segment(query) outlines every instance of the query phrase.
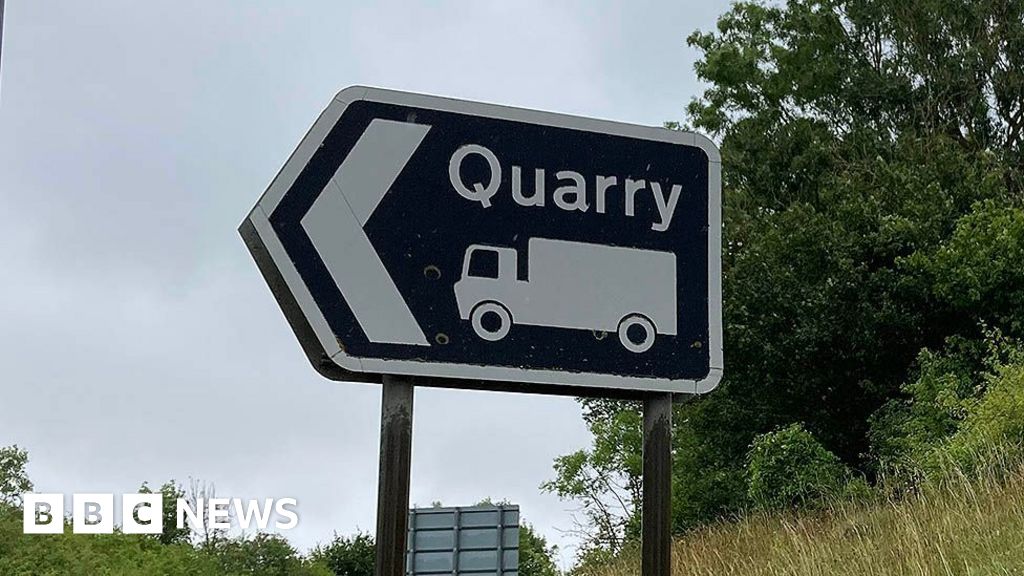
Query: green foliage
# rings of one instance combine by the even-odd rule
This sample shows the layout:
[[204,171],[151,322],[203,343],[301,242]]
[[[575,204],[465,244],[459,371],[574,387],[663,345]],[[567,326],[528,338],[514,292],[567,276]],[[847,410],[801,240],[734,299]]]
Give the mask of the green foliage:
[[748,493],[751,500],[761,508],[770,509],[781,509],[811,505],[821,505],[842,495],[850,481],[851,474],[838,458],[819,443],[812,434],[796,423],[787,427],[756,437],[747,458],[747,469],[749,481]]
[[979,147],[1018,149],[1023,138],[1020,95],[1024,88],[1024,5],[1003,0],[790,0],[784,4],[740,2],[718,20],[717,33],[694,33],[689,40],[705,54],[696,67],[697,74],[712,85],[689,109],[694,124],[716,133],[727,131],[738,119],[775,117],[780,120],[808,118],[819,122],[835,135],[866,128],[876,137],[894,137],[910,130],[944,134]]
[[[1021,195],[1023,189],[1024,98],[1024,3],[1001,0],[789,0],[783,3],[736,2],[719,20],[715,30],[692,33],[688,43],[703,54],[694,69],[708,88],[688,106],[688,124],[719,139],[723,162],[723,263],[725,378],[717,391],[675,409],[673,526],[679,532],[743,510],[750,505],[743,459],[757,435],[803,421],[824,447],[848,467],[878,472],[891,462],[917,458],[959,428],[981,391],[976,376],[986,352],[981,324],[1014,339],[1024,338]],[[635,478],[640,452],[636,427],[624,426],[621,402],[584,400],[585,412],[608,423],[587,422],[595,436],[592,447],[556,460],[555,493],[581,502],[593,546],[627,542],[636,500],[623,498],[625,513],[606,513]],[[618,450],[613,459],[596,458],[607,450]]]
[[531,524],[523,522],[519,528],[519,564],[518,575],[523,576],[559,576],[560,573],[554,560],[557,554],[557,546],[549,546],[545,538],[536,531]]
[[932,480],[947,474],[951,467],[958,472],[970,474],[982,467],[988,468],[994,457],[997,462],[1013,461],[1020,456],[1020,448],[1024,440],[1024,363],[1019,356],[1015,363],[998,367],[995,374],[987,378],[988,382],[984,394],[970,407],[955,433],[936,446],[922,458],[922,468]]
[[955,336],[948,339],[941,353],[925,349],[918,354],[916,377],[904,384],[902,389],[907,398],[892,399],[872,416],[870,435],[873,453],[879,469],[891,474],[913,473],[920,465],[922,458],[940,441],[946,438],[957,430],[972,402],[980,392],[978,385],[987,347],[985,342]]
[[923,274],[930,275],[936,297],[957,310],[968,311],[1004,328],[1008,333],[1018,335],[1024,333],[1024,267],[1020,266],[1024,258],[1024,208],[990,200],[975,205],[970,212],[959,220],[950,239],[931,253],[919,253],[908,259],[909,264],[920,268]]
[[336,576],[373,576],[374,572],[376,550],[374,540],[371,535],[360,532],[350,537],[335,535],[333,540],[327,545],[319,545],[313,549],[310,555],[313,560],[327,567]]
[[26,468],[28,461],[28,452],[15,445],[0,448],[0,505],[15,507],[20,507],[22,494],[32,491],[33,486],[27,475]]
[[1016,402],[1019,387],[1018,374],[1024,367],[1024,353],[1019,343],[1005,337],[997,330],[987,330],[984,339],[970,340],[958,337],[949,338],[940,354],[924,349],[919,356],[917,376],[902,387],[907,397],[890,401],[872,417],[872,450],[888,481],[896,486],[915,486],[923,480],[937,480],[953,472],[963,473],[988,460],[991,452],[1010,450],[1024,439],[1020,431],[1024,416]]
[[216,558],[223,574],[240,574],[266,576],[328,576],[332,573],[321,564],[314,561],[307,561],[282,537],[275,534],[259,533],[250,538],[218,539],[211,550],[206,552]]

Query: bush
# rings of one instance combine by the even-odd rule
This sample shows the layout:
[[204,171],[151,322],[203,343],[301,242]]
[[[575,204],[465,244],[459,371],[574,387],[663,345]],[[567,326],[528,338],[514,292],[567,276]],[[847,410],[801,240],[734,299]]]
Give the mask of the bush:
[[848,491],[858,491],[863,482],[851,482],[851,474],[838,458],[819,443],[814,437],[799,424],[793,425],[756,437],[747,458],[748,495],[757,506],[767,509],[777,509],[793,507],[816,506],[830,499],[842,496]]
[[986,364],[986,354],[991,355],[1000,344],[997,334],[989,334],[987,339],[970,339],[958,336],[947,338],[944,347],[938,352],[927,349],[920,350],[916,363],[916,374],[900,388],[907,398],[893,399],[871,416],[869,434],[873,459],[878,471],[890,479],[905,481],[917,476],[922,460],[935,446],[955,433],[982,389],[980,384]]
[[1015,362],[998,368],[995,375],[989,377],[986,392],[971,408],[956,433],[929,453],[922,464],[929,479],[935,480],[947,475],[951,467],[959,472],[970,474],[981,468],[990,468],[995,463],[1004,463],[1010,467],[1015,467],[1021,454],[1008,454],[1017,451],[1024,440],[1024,363]]
[[1024,351],[1020,342],[1004,337],[1000,331],[985,329],[985,338],[974,340],[958,337],[947,339],[944,349],[939,354],[923,349],[919,356],[917,377],[901,387],[909,398],[890,402],[872,417],[871,434],[873,455],[888,484],[900,489],[917,487],[922,481],[941,482],[950,477],[1004,466],[1016,466],[1017,458],[1009,452],[1024,442]]

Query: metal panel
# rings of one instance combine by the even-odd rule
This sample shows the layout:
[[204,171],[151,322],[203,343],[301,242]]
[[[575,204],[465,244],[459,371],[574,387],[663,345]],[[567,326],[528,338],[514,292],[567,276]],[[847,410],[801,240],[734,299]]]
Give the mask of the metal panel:
[[445,552],[420,552],[414,554],[414,573],[418,574],[422,574],[444,572],[452,572],[453,554],[450,550]]
[[461,511],[461,527],[499,526],[498,515],[499,512],[496,508],[495,510],[473,511]]
[[495,548],[490,550],[472,550],[459,552],[459,565],[462,570],[468,572],[493,571],[497,569],[498,557],[498,553]]
[[470,507],[410,509],[407,560],[406,564],[408,576],[445,574],[455,576],[462,574],[474,576],[518,576],[519,512],[517,505],[499,505]]
[[459,536],[459,547],[462,549],[496,549],[498,546],[498,531],[496,527],[495,528],[479,529],[478,528],[461,530]]
[[514,548],[518,549],[518,541],[519,537],[518,528],[516,525],[515,529],[507,529],[503,531],[503,548],[507,549]]
[[451,528],[455,527],[454,514],[450,512],[437,513],[432,510],[428,513],[417,513],[415,516],[417,523],[417,529]]
[[455,532],[451,530],[428,531],[424,530],[413,532],[415,538],[414,549],[422,551],[435,550],[451,550],[455,548],[454,542]]

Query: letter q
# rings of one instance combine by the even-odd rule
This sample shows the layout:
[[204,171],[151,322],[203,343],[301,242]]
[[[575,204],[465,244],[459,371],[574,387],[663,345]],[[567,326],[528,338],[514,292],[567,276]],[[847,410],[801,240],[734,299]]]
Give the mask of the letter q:
[[[485,147],[474,144],[461,146],[453,155],[449,164],[449,175],[451,183],[458,193],[466,199],[479,202],[486,208],[491,206],[490,198],[497,193],[501,178],[501,167],[497,158],[492,151]],[[462,162],[471,154],[476,154],[481,156],[487,161],[490,172],[490,180],[485,188],[480,182],[473,183],[473,189],[468,188],[461,177],[461,170]]]

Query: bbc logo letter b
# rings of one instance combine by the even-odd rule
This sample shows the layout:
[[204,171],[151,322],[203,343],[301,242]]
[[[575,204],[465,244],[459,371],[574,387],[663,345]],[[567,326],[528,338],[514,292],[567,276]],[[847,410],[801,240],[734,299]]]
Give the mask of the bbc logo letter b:
[[62,534],[64,527],[64,499],[63,494],[45,493],[47,494],[23,494],[23,533],[28,534]]
[[75,534],[108,534],[113,532],[113,494],[73,494],[73,529]]

